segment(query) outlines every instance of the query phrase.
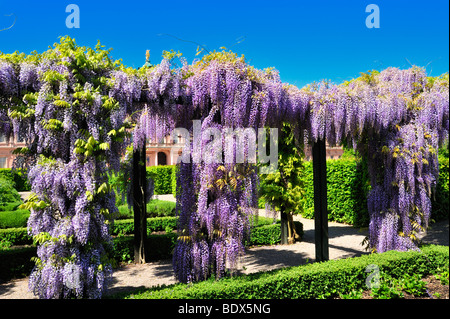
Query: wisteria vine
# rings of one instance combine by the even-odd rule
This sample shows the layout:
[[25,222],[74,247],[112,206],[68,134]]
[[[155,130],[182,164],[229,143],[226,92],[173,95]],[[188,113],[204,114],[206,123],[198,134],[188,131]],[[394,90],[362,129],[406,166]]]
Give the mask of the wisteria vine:
[[[100,298],[112,274],[112,269],[108,253],[113,248],[109,229],[117,210],[115,203],[115,194],[108,182],[107,173],[109,169],[118,169],[130,126],[126,122],[127,106],[117,94],[117,65],[108,57],[109,51],[104,50],[98,45],[95,50],[78,46],[71,38],[63,38],[52,49],[42,54],[26,56],[14,54],[5,56],[0,60],[0,94],[3,114],[7,112],[9,120],[4,121],[2,134],[20,136],[24,138],[27,146],[19,150],[20,157],[27,159],[28,172],[32,193],[25,205],[31,212],[28,222],[28,231],[38,245],[36,264],[30,276],[29,289],[41,298]],[[123,89],[124,99],[129,98]]]
[[[438,77],[428,77],[423,69],[415,67],[405,70],[389,68],[380,72],[368,72],[353,80],[339,85],[325,82],[315,83],[301,89],[282,82],[275,69],[258,70],[248,65],[243,58],[231,52],[212,52],[190,65],[183,59],[181,67],[174,67],[171,55],[166,55],[160,64],[135,70],[110,60],[109,53],[98,46],[94,50],[77,46],[71,38],[62,38],[60,43],[46,53],[0,55],[0,133],[8,137],[22,136],[28,146],[20,151],[28,166],[33,195],[27,204],[31,211],[28,228],[38,244],[38,258],[30,279],[30,289],[42,298],[74,297],[101,297],[112,271],[107,252],[113,248],[109,228],[116,211],[114,194],[107,180],[107,171],[120,168],[120,159],[131,140],[127,134],[134,122],[133,147],[142,147],[150,139],[158,139],[170,133],[174,127],[184,127],[191,135],[195,128],[194,120],[200,120],[200,132],[206,136],[186,142],[189,160],[177,165],[177,210],[179,214],[178,241],[173,254],[174,274],[182,282],[198,281],[213,276],[219,278],[236,269],[239,257],[244,253],[244,242],[251,228],[250,220],[257,207],[258,169],[254,162],[236,163],[235,156],[238,149],[249,153],[248,144],[226,147],[225,139],[212,139],[207,133],[212,130],[271,127],[280,128],[285,121],[293,127],[296,139],[308,144],[324,138],[331,145],[348,144],[367,157],[371,184],[368,206],[370,216],[369,245],[374,251],[417,249],[418,233],[427,228],[431,210],[430,196],[438,175],[437,148],[449,138],[449,74]],[[210,161],[214,149],[220,149],[222,161]]]

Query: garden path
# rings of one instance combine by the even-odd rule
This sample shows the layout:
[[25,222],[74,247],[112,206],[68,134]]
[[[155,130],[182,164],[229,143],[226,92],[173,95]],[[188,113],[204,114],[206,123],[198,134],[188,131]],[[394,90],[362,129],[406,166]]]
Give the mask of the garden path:
[[[298,220],[303,223],[304,235],[302,240],[292,245],[275,245],[249,248],[239,264],[238,273],[245,274],[285,267],[301,265],[314,260],[315,256],[314,235],[314,220],[304,218],[296,216],[293,220]],[[139,265],[133,264],[125,265],[114,271],[112,282],[106,294],[110,295],[128,291],[138,288],[145,288],[159,285],[176,283],[172,270],[171,260],[164,260]],[[338,259],[358,256],[367,253],[361,243],[367,235],[367,229],[360,229],[347,225],[333,222],[329,222],[329,259]],[[0,299],[32,299],[36,298],[32,293],[28,292],[28,278],[9,281],[0,285]],[[449,246],[449,222],[447,220],[433,224],[423,238],[423,242]],[[164,200],[174,200],[173,195],[157,195],[156,198]],[[265,210],[260,210],[261,215],[265,214]]]

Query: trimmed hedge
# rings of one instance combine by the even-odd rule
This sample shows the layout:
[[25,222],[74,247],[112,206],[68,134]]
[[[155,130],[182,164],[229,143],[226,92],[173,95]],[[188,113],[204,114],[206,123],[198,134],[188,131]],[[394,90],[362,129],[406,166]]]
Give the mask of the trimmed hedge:
[[[281,242],[281,233],[280,220],[278,220],[276,224],[264,225],[257,227],[252,228],[249,239],[246,243],[248,246],[273,245],[277,244]],[[301,237],[303,237],[303,223],[296,221],[294,221],[294,225],[296,228],[297,234]]]
[[[152,261],[171,258],[173,250],[175,246],[178,237],[176,233],[168,233],[170,234],[158,235],[149,235],[147,239],[145,252],[147,261]],[[114,250],[111,257],[118,262],[130,262],[134,260],[134,249],[133,236],[128,236],[124,237],[119,237],[114,240]]]
[[[147,205],[147,218],[158,217],[162,217],[175,216],[175,211],[176,203],[171,201],[167,201],[155,199],[152,199]],[[118,206],[119,214],[118,218],[115,220],[129,219],[133,219],[133,208],[129,209],[128,205],[122,205]]]
[[379,254],[371,254],[358,257],[308,264],[300,266],[221,279],[217,281],[213,279],[193,284],[178,284],[153,288],[131,294],[121,295],[126,298],[141,299],[283,299],[287,298],[292,299],[332,298],[343,294],[347,294],[354,290],[365,289],[365,281],[368,275],[366,271],[367,266],[373,264],[377,265],[382,273],[388,274],[394,278],[399,278],[405,274],[418,274],[423,276],[434,273],[440,268],[449,268],[449,253],[448,246],[423,246],[421,252],[411,251],[406,252],[390,251]]
[[17,191],[14,187],[14,182],[13,182],[7,179],[1,178],[0,179],[0,205],[4,206],[5,205],[9,203],[14,203],[21,200],[20,194]]
[[[280,242],[281,238],[281,231],[279,226],[274,226],[273,223],[273,219],[259,216],[257,223],[252,229],[250,239],[250,240],[245,243],[248,245],[272,245]],[[26,228],[22,227],[20,228],[14,228],[0,229],[0,241],[6,241],[13,245],[25,245],[32,244],[32,237],[28,236]],[[171,217],[155,217],[147,219],[147,234],[149,235],[154,232],[178,229],[177,228],[178,217],[173,216]],[[134,227],[134,219],[115,220],[111,232],[115,236],[133,235]],[[299,222],[294,222],[297,228],[297,231],[300,236],[303,232],[303,225]],[[278,219],[277,224],[279,225],[280,221]]]
[[[369,221],[367,206],[367,187],[368,181],[366,168],[359,164],[354,160],[327,160],[327,190],[328,212],[328,220],[333,221],[350,224],[356,226],[363,226],[368,225]],[[306,194],[303,201],[304,209],[303,217],[314,219],[314,198],[313,175],[313,167],[312,162],[305,162],[305,175],[304,182]]]
[[449,158],[439,157],[439,179],[437,183],[435,196],[432,196],[432,211],[431,218],[435,220],[442,220],[449,217]]
[[[26,276],[30,273],[34,265],[30,258],[36,255],[36,247],[27,247],[14,249],[0,250],[0,281]],[[115,231],[122,236],[114,238],[114,249],[110,257],[116,262],[129,262],[134,260],[133,236],[123,236],[124,233],[129,234],[133,232],[133,220],[124,220],[122,221],[116,221],[117,225]],[[171,258],[177,239],[177,234],[173,232],[165,234],[157,235],[149,234],[147,240],[147,249],[146,254],[148,261],[158,260]],[[259,218],[258,225],[262,225],[253,228],[249,240],[245,243],[249,246],[278,244],[281,240],[281,236],[280,223],[267,225],[270,219]],[[19,228],[17,229],[0,229],[0,241],[5,241],[15,245],[32,245],[32,238],[28,236],[26,228]],[[154,231],[161,230],[170,230],[166,228],[176,228],[176,217],[164,217],[148,219],[148,228]],[[301,223],[296,222],[298,230],[302,228]]]
[[19,209],[20,210],[10,211],[0,211],[0,229],[17,228],[23,227],[27,225],[27,221],[31,212],[28,210]]
[[27,228],[9,228],[5,229],[0,229],[0,242],[3,241],[9,242],[12,245],[30,245],[34,242],[33,241],[32,237],[28,235],[27,230]]
[[28,276],[31,272],[35,264],[31,260],[31,258],[36,256],[36,247],[25,247],[25,248],[5,250],[0,250],[0,282],[9,280],[15,278],[22,278]]
[[[369,220],[367,205],[367,195],[370,189],[370,183],[366,167],[364,163],[360,163],[352,159],[327,160],[327,183],[328,217],[329,221],[334,221],[353,225],[357,227],[368,226]],[[449,196],[449,158],[439,157],[439,179],[437,185],[435,194],[432,198],[432,211],[431,218],[437,221],[448,218]],[[312,162],[304,162],[305,174],[304,182],[306,194],[303,200],[304,210],[303,217],[313,219],[314,217],[314,202],[313,171]]]
[[[178,217],[156,217],[152,218],[147,218],[147,234],[151,234],[153,232],[160,231],[164,231],[168,228],[175,229],[177,228]],[[113,227],[112,232],[113,235],[119,235],[132,234],[134,230],[134,220],[130,219],[124,220],[116,220]]]
[[[13,211],[23,202],[12,202],[14,203],[9,203],[4,206],[0,206],[0,229],[17,228],[26,227],[30,212],[29,210],[25,210],[19,209]],[[147,214],[148,218],[157,217],[163,217],[174,216],[176,203],[175,202],[159,200],[152,200],[147,205]],[[119,216],[116,221],[133,218],[133,213],[126,204],[118,207],[119,211]]]
[[165,166],[162,165],[158,166],[153,166],[147,167],[147,178],[154,176],[154,194],[158,195],[169,194],[175,194],[176,184],[176,166],[172,165],[167,165]]

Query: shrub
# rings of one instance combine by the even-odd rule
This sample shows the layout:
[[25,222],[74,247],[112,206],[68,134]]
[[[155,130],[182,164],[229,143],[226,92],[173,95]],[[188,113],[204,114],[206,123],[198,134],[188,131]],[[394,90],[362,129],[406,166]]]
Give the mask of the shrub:
[[[176,204],[175,202],[152,199],[147,205],[147,218],[156,217],[175,216],[175,208]],[[118,220],[125,219],[133,219],[133,210],[128,208],[128,205],[122,205],[118,207],[119,213]]]
[[20,200],[21,201],[11,202],[0,204],[0,211],[13,211],[17,209],[19,205],[21,205],[23,202]]
[[[368,225],[369,221],[367,206],[367,195],[370,188],[370,184],[366,165],[364,161],[357,161],[353,159],[327,160],[327,180],[328,220],[350,224],[359,227]],[[449,196],[449,159],[441,156],[439,159],[439,177],[435,192],[432,196],[432,211],[431,218],[437,221],[448,218]],[[314,202],[313,173],[312,162],[305,162],[305,186],[306,192],[305,196],[302,200],[304,207],[304,212],[303,217],[308,218],[314,218]],[[260,208],[264,208],[264,203],[260,203]]]
[[449,158],[443,157],[439,157],[439,179],[437,183],[436,189],[435,196],[432,196],[432,211],[431,218],[437,221],[442,219],[448,218],[449,214]]
[[22,170],[18,169],[2,168],[0,170],[0,179],[4,179],[8,180],[12,183],[14,188],[19,192],[26,191],[30,191],[31,187],[28,181],[26,172]]
[[[157,231],[164,231],[167,227],[171,227],[172,229],[176,229],[178,217],[155,217],[147,219],[147,233],[150,234]],[[134,228],[134,219],[128,219],[126,220],[119,220],[115,221],[113,226],[112,233],[114,235],[118,235],[133,234]]]
[[9,211],[0,211],[0,229],[13,228],[17,228],[26,227],[27,225],[27,221],[30,214],[30,211],[25,209],[19,209],[21,210]]
[[[274,224],[268,224],[267,222],[273,219],[268,218],[261,218],[260,216],[261,222],[258,222],[258,226],[254,227],[251,229],[249,238],[246,243],[247,246],[252,246],[273,245],[281,243],[281,234],[280,219]],[[296,221],[294,221],[294,225],[296,228],[297,233],[301,238],[303,235],[303,223]]]
[[1,178],[0,179],[0,203],[3,207],[6,203],[10,203],[20,201],[21,199],[20,195],[14,187],[14,183],[7,179]]
[[422,248],[422,252],[412,251],[405,252],[391,251],[379,254],[371,254],[358,257],[316,263],[264,272],[221,279],[217,281],[213,279],[193,284],[178,284],[147,289],[138,293],[125,295],[129,298],[140,299],[265,299],[282,299],[286,298],[293,299],[332,298],[344,294],[348,294],[355,290],[366,289],[366,267],[371,264],[377,265],[382,272],[394,278],[400,278],[406,274],[419,274],[423,276],[435,273],[439,268],[444,267],[448,268],[449,262],[449,251],[447,246],[428,246]]
[[173,181],[175,178],[175,166],[168,165],[166,166],[153,166],[147,167],[147,177],[154,177],[154,194],[173,194]]
[[[327,186],[328,216],[329,220],[359,226],[367,226],[369,221],[367,206],[367,186],[368,182],[366,166],[361,163],[354,160],[329,160],[327,163]],[[304,208],[304,218],[314,218],[314,202],[313,171],[312,162],[305,162],[305,184],[306,194],[303,200]]]
[[12,245],[31,245],[33,242],[32,237],[29,236],[26,228],[9,228],[7,229],[0,229],[0,241],[3,241],[8,242]]
[[[25,276],[29,274],[34,264],[29,258],[36,256],[36,247],[9,249],[10,245],[33,245],[32,237],[28,236],[26,228],[11,228],[9,229],[0,229],[0,247],[6,250],[0,249],[0,280],[8,280],[11,278]],[[148,238],[146,255],[148,261],[158,260],[171,258],[177,239],[177,233],[157,234],[149,234],[153,231],[175,229],[176,227],[177,217],[148,218]],[[109,257],[113,260],[113,265],[117,265],[120,262],[132,262],[134,258],[133,236],[124,236],[133,233],[133,220],[122,220],[114,222],[113,233],[123,235],[113,239],[114,243],[114,247]],[[262,226],[253,227],[255,231],[251,233],[247,245],[265,245],[280,243],[280,221],[275,224],[270,224],[272,219],[268,218],[260,217],[258,221]],[[300,230],[302,225],[298,222],[296,223]],[[2,258],[10,258],[6,261]]]
[[29,275],[35,264],[31,260],[31,258],[36,256],[36,247],[25,247],[25,248],[5,250],[0,250],[0,282],[3,281],[9,280],[13,278],[21,278]]
[[158,217],[171,216],[175,216],[175,211],[176,203],[171,201],[155,200],[151,200],[147,205],[147,213],[148,217]]

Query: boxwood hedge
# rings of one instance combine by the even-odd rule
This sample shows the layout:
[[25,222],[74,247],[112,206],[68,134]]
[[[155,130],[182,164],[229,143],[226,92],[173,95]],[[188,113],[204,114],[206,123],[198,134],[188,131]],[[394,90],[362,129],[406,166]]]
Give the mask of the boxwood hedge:
[[[369,222],[369,217],[367,207],[367,195],[370,189],[370,183],[365,162],[347,159],[327,160],[327,190],[328,216],[329,220],[353,225],[357,227],[367,226]],[[432,211],[431,218],[437,221],[448,217],[449,197],[449,159],[441,156],[439,159],[439,177],[434,195],[432,197]],[[313,175],[312,162],[304,162],[305,171],[304,184],[306,193],[303,199],[302,198],[304,211],[303,217],[308,218],[314,218],[314,200]]]
[[288,299],[303,299],[332,298],[341,294],[348,294],[353,290],[366,289],[366,280],[368,276],[366,270],[368,265],[377,265],[381,273],[387,274],[393,278],[398,278],[406,274],[419,274],[423,276],[434,273],[439,269],[449,269],[449,250],[447,246],[430,246],[423,246],[421,251],[410,251],[406,252],[390,251],[379,254],[369,254],[358,257],[308,264],[300,266],[221,279],[217,281],[213,279],[193,284],[178,284],[167,286],[156,287],[120,296],[124,298],[143,299]]
[[[177,239],[177,234],[169,231],[176,228],[177,217],[162,217],[160,218],[148,218],[147,223],[148,234],[146,256],[149,261],[171,258]],[[29,259],[36,255],[36,246],[22,248],[18,247],[11,249],[0,249],[0,281],[25,276],[31,272],[34,263]],[[114,239],[114,248],[110,256],[114,263],[133,261],[134,257],[133,236],[133,220],[116,221],[113,232],[119,236]],[[272,219],[260,217],[258,221],[258,226],[254,227],[246,244],[247,246],[260,245],[269,245],[281,242],[281,232],[279,222],[275,224],[268,224]],[[28,236],[26,228],[12,228],[10,229],[0,229],[0,242],[8,243],[8,245],[33,245],[32,237]],[[152,234],[150,232],[163,230],[168,231],[166,234]],[[297,229],[302,229],[301,223],[297,222]]]

